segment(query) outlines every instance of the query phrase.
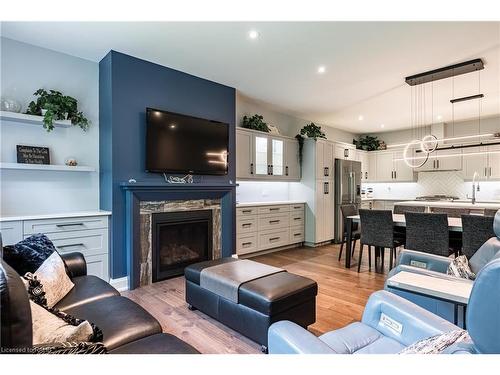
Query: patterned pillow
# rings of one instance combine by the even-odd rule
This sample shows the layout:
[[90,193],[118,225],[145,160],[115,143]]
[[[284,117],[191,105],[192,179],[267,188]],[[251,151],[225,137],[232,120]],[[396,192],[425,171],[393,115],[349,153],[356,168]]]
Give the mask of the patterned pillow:
[[429,338],[418,341],[399,352],[399,354],[440,354],[453,344],[469,339],[469,336],[466,330],[454,330],[443,334],[434,336]]
[[468,279],[473,281],[476,277],[475,273],[471,269],[467,258],[464,254],[460,256],[455,258],[449,265],[447,270],[447,274],[460,278]]

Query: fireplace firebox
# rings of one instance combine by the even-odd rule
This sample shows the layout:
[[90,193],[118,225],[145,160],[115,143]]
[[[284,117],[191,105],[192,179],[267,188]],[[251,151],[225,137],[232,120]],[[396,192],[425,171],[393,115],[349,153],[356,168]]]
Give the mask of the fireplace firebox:
[[213,236],[212,227],[212,210],[194,210],[190,211],[184,211],[153,213],[152,218],[152,281],[155,282],[178,276],[183,275],[185,267],[193,263],[212,259]]

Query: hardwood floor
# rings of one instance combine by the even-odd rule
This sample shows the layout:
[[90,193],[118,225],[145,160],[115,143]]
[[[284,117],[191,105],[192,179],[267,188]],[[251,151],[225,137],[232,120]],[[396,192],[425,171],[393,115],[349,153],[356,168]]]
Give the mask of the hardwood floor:
[[[369,272],[365,254],[359,275],[356,267],[345,269],[342,261],[338,262],[339,245],[329,245],[316,248],[297,248],[254,257],[252,260],[283,268],[289,271],[315,280],[319,287],[317,299],[317,316],[316,323],[310,326],[309,330],[317,335],[342,327],[354,321],[360,320],[366,302],[370,294],[374,291],[382,289],[388,267],[384,267],[384,273],[376,273],[373,268]],[[236,353],[260,353],[260,346],[257,344],[200,312],[188,310],[184,298],[184,277],[179,277],[122,293],[126,296],[138,303],[157,318],[165,332],[174,334],[190,344],[203,353],[219,354]],[[355,258],[358,253],[357,248]]]

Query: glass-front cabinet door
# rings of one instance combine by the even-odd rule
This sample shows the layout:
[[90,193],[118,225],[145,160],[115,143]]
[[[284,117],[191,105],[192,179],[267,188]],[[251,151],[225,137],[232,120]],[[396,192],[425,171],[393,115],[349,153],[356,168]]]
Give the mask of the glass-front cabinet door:
[[270,138],[270,142],[271,148],[270,147],[271,155],[271,161],[272,159],[271,167],[271,171],[272,175],[277,176],[283,176],[284,172],[284,144],[283,140]]
[[269,151],[268,142],[268,137],[255,136],[254,142],[255,152],[255,174],[260,176],[269,174],[269,166],[270,164],[268,156],[268,149]]

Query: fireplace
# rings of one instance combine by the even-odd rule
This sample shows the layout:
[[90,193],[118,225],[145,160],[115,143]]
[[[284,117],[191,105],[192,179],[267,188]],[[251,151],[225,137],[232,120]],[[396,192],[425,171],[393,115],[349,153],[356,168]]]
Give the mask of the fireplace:
[[177,276],[183,275],[185,267],[193,263],[202,261],[212,259],[213,243],[213,228],[212,210],[185,210],[187,211],[166,212],[152,213],[152,281],[154,282]]

